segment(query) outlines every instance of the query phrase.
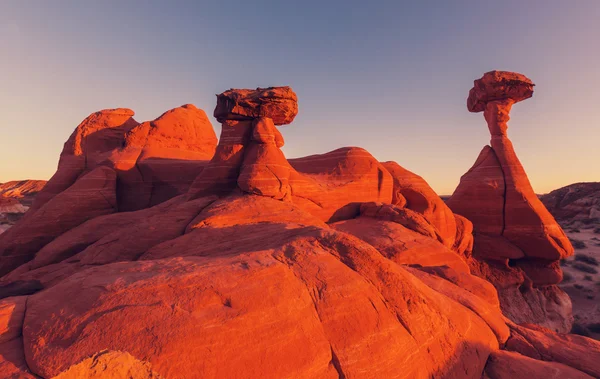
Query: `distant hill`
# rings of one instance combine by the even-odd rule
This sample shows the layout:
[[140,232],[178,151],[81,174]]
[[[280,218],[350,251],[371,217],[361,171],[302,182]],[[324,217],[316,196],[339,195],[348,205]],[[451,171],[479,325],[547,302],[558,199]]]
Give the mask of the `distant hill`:
[[540,199],[557,220],[562,223],[569,223],[592,224],[600,223],[600,182],[588,182],[584,183],[576,183],[558,189],[544,195],[540,195]]
[[46,183],[44,180],[24,180],[20,181],[12,181],[5,183],[0,183],[0,234],[16,223],[24,214],[29,208],[38,192],[43,188]]

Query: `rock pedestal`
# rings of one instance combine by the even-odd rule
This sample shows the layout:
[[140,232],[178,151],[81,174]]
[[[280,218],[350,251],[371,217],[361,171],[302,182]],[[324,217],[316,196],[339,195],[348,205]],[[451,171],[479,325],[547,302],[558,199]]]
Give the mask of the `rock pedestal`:
[[[570,325],[570,320],[557,321],[555,317],[547,317],[546,311],[562,315],[558,319],[571,313],[565,309],[553,311],[540,304],[540,315],[548,320],[524,317],[523,312],[528,313],[526,309],[512,309],[516,301],[514,297],[521,297],[527,291],[556,284],[562,280],[562,272],[557,261],[573,254],[573,249],[567,237],[533,191],[525,171],[516,154],[507,133],[509,114],[513,104],[531,97],[534,84],[522,74],[499,71],[487,72],[481,79],[476,80],[467,100],[467,106],[470,112],[483,112],[491,135],[491,146],[485,146],[472,168],[462,177],[459,185],[447,203],[454,212],[464,216],[473,222],[475,239],[474,244],[474,257],[479,260],[476,271],[494,283],[499,289],[504,312],[515,319],[544,324],[566,332]],[[508,277],[517,278],[517,288],[506,284]],[[559,288],[545,289],[545,294],[549,291],[562,299]],[[570,302],[565,301],[560,304],[561,308],[570,307]],[[498,262],[482,268],[489,261]]]

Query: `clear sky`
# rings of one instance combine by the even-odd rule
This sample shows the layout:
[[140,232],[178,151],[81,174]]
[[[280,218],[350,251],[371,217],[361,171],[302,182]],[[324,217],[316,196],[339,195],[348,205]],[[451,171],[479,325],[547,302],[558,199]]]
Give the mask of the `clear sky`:
[[[535,97],[514,106],[508,132],[536,191],[541,193],[578,181],[600,181],[600,0],[428,1],[188,1],[47,1],[1,0],[0,5],[0,182],[26,178],[47,179],[54,173],[63,143],[80,121],[95,110],[125,106],[134,110],[138,121],[149,120],[174,107],[190,102],[212,115],[216,94],[228,89],[289,84],[298,93],[300,113],[292,125],[280,128],[286,140],[284,151],[289,158],[325,152],[344,146],[363,146],[380,160],[392,160],[424,177],[439,194],[450,194],[490,137],[482,115],[467,112],[465,100],[474,80],[492,69],[522,72],[536,83]],[[211,118],[218,136],[221,126]]]

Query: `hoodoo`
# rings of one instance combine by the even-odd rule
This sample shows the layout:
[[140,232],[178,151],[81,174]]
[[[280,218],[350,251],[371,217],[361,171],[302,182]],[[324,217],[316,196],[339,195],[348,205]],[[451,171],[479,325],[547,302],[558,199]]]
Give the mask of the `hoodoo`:
[[[233,89],[218,95],[214,115],[223,126],[218,144],[204,112],[189,105],[168,112],[153,122],[136,123],[128,109],[101,111],[84,120],[66,144],[57,171],[28,215],[0,238],[0,378],[246,378],[511,378],[516,373],[559,373],[565,377],[584,378],[600,376],[600,342],[556,333],[532,324],[520,325],[503,316],[501,305],[515,322],[519,315],[505,303],[513,288],[523,303],[538,295],[538,308],[546,310],[557,278],[551,264],[571,251],[543,211],[532,199],[523,169],[504,167],[518,163],[505,136],[507,104],[525,97],[529,83],[512,75],[506,91],[497,86],[505,75],[497,73],[499,79],[485,80],[474,94],[473,108],[485,107],[498,139],[486,151],[487,177],[465,175],[466,190],[458,191],[451,204],[467,194],[487,212],[469,213],[469,198],[457,216],[422,178],[393,162],[380,163],[364,149],[349,147],[318,155],[288,160],[280,149],[285,141],[277,126],[291,123],[298,111],[296,94],[288,87]],[[474,227],[476,255],[472,253]]]
[[535,194],[524,170],[507,135],[509,113],[513,104],[532,97],[534,84],[522,74],[502,71],[491,71],[476,80],[467,100],[467,109],[472,112],[483,112],[491,135],[491,146],[485,146],[471,169],[462,176],[460,183],[447,203],[453,211],[471,220],[474,228],[474,244],[475,272],[493,283],[498,289],[503,312],[515,321],[537,323],[559,331],[568,332],[571,326],[571,305],[568,296],[555,285],[562,280],[562,272],[559,265],[559,260],[573,254],[573,247],[560,227]]

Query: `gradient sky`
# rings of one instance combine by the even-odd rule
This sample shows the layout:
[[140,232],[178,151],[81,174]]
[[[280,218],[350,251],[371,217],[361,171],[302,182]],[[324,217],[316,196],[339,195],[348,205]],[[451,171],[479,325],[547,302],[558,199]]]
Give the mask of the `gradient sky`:
[[[424,177],[439,194],[451,194],[463,173],[469,169],[490,137],[482,115],[467,112],[465,101],[474,79],[493,69],[523,72],[536,83],[534,97],[513,107],[508,133],[536,191],[541,193],[578,181],[600,181],[600,0],[459,1],[221,1],[44,1],[2,0],[0,4],[0,182],[24,178],[47,179],[54,173],[63,143],[82,119],[98,109],[125,107],[135,110],[137,121],[149,120],[176,106],[191,102],[211,115],[216,101],[214,95],[227,89],[290,84],[299,97],[300,113],[292,125],[280,128],[286,140],[284,151],[289,158],[325,152],[344,146],[363,146],[379,160],[392,160]],[[218,136],[221,126],[211,118]]]

